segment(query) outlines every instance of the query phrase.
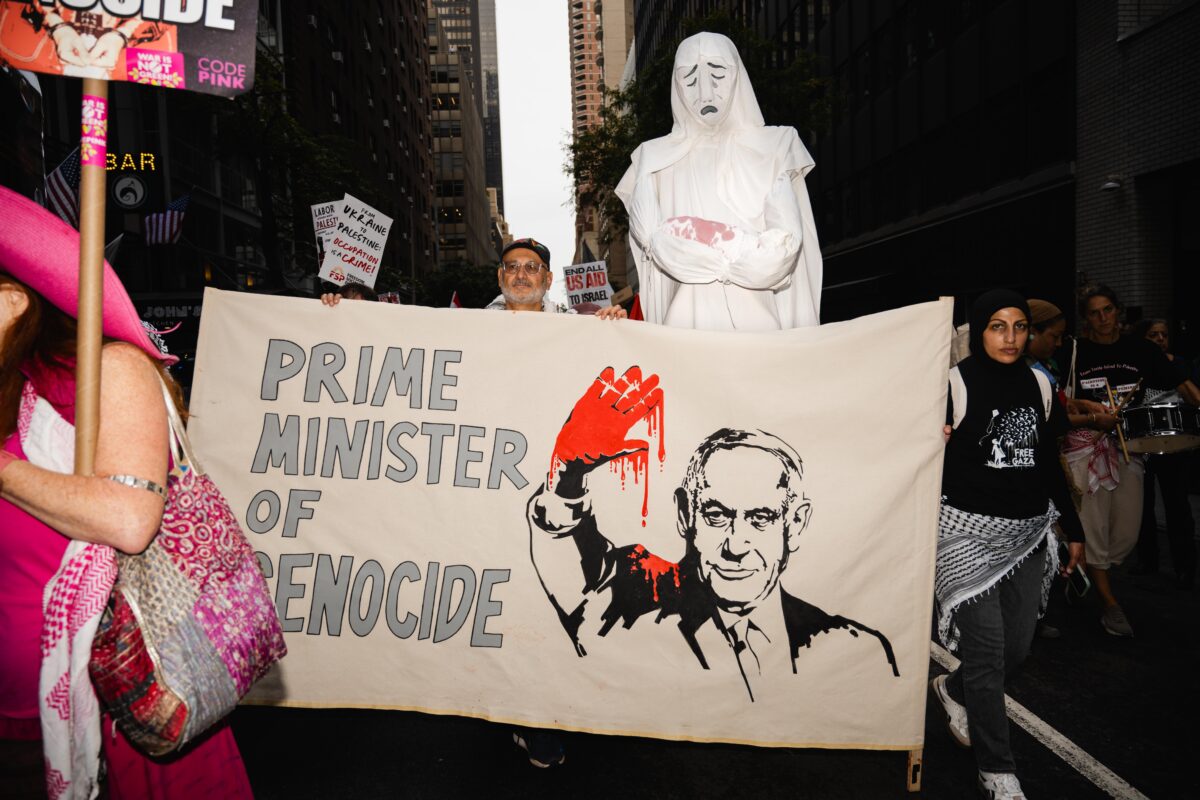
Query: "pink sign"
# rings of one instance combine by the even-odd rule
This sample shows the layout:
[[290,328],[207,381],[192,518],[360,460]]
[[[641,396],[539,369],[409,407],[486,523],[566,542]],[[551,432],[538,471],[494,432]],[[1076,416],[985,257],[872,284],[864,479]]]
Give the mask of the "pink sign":
[[125,51],[126,61],[126,73],[128,81],[136,83],[169,88],[185,88],[185,79],[184,58],[182,53],[133,48],[129,48]]
[[106,159],[107,127],[108,123],[107,102],[102,98],[90,95],[84,95],[82,101],[80,160],[81,166],[94,166],[105,167]]

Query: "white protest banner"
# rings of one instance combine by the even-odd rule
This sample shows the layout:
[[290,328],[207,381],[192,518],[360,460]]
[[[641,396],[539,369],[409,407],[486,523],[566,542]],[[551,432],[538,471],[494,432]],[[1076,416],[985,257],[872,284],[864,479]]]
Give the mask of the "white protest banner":
[[598,261],[563,267],[565,289],[569,306],[574,307],[584,303],[593,303],[603,307],[611,306],[612,288],[608,280],[606,262]]
[[128,82],[233,97],[253,88],[258,4],[252,0],[208,0],[204,2],[152,2],[148,0],[47,2],[23,0],[0,0],[0,58],[23,69],[50,74]]
[[337,200],[324,203],[311,205],[315,242],[317,249],[317,261],[318,265],[323,263],[325,253],[328,248],[328,242],[336,232],[338,215],[337,210],[339,204]]
[[189,429],[199,457],[241,518],[264,567],[285,627],[289,656],[252,691],[249,702],[278,705],[412,709],[542,727],[757,745],[914,749],[923,741],[951,302],[918,305],[843,323],[763,334],[703,332],[578,316],[358,303],[331,313],[317,301],[209,290],[205,297]]
[[377,277],[387,239],[393,220],[388,216],[348,194],[337,205],[337,219],[335,228],[325,241],[326,248],[318,274],[319,278],[343,286],[347,281],[361,283],[373,288]]

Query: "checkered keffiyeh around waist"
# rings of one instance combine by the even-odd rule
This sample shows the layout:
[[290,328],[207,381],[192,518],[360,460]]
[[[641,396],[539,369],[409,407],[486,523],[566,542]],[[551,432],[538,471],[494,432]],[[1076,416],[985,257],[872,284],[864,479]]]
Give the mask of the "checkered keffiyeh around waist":
[[1110,491],[1114,490],[1120,482],[1120,473],[1116,442],[1114,437],[1095,431],[1084,429],[1073,429],[1067,435],[1064,441],[1062,451],[1064,458],[1071,464],[1086,459],[1088,464],[1087,487],[1076,487],[1087,494],[1094,494],[1101,488]]
[[984,594],[1015,570],[1024,560],[1032,555],[1044,539],[1048,542],[1043,575],[1039,617],[1045,608],[1051,583],[1058,568],[1057,542],[1051,527],[1060,515],[1051,501],[1045,514],[1035,517],[1014,519],[964,512],[943,501],[940,512],[935,571],[935,606],[939,638],[949,650],[957,650],[959,634],[953,615],[960,606]]

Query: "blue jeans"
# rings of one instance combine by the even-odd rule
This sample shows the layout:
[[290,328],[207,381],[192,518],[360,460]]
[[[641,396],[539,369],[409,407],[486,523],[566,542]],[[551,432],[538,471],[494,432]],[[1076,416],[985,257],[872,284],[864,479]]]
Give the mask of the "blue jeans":
[[969,731],[978,769],[982,771],[1015,773],[1016,769],[1009,742],[1009,725],[1004,703],[1005,681],[1026,658],[1035,632],[1046,553],[1044,543],[1031,554],[1008,576],[987,592],[960,606],[955,613],[960,632],[959,653],[961,664],[947,679],[947,689],[952,699],[967,707]]

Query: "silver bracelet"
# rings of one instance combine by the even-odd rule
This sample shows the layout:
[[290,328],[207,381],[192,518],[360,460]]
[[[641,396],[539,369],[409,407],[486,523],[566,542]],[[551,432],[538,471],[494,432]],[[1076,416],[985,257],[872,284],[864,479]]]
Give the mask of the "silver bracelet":
[[144,489],[158,495],[165,501],[168,497],[167,490],[162,486],[150,480],[130,475],[112,475],[107,478],[114,482],[133,488]]

